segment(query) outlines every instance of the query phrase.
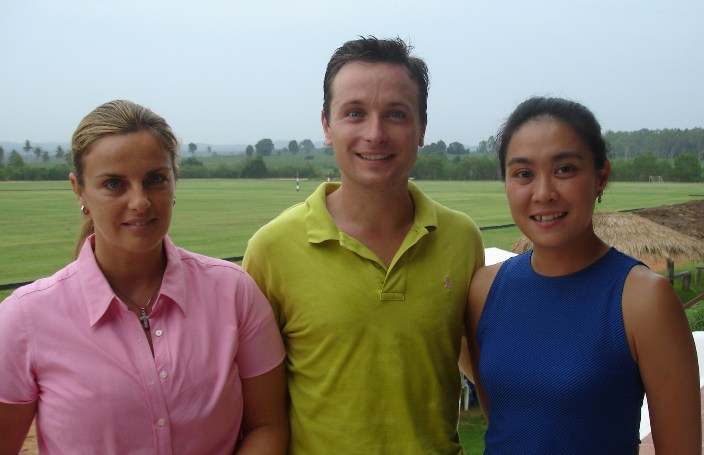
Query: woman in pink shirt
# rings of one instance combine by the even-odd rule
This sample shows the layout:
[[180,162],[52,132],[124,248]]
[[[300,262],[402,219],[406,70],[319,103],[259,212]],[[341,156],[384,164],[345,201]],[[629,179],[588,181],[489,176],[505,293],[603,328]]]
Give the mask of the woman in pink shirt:
[[237,265],[177,248],[167,235],[174,205],[179,143],[165,120],[142,106],[119,100],[100,105],[80,122],[72,141],[74,171],[69,177],[84,218],[75,261],[51,276],[18,289],[0,305],[0,454],[18,452],[34,418],[41,453],[157,454],[285,454],[288,438],[283,345],[269,304],[252,279]]

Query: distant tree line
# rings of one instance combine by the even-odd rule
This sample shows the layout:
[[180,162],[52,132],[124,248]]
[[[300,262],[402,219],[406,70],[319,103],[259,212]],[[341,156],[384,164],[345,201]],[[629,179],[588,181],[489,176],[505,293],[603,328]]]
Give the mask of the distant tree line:
[[[704,128],[688,129],[642,130],[631,132],[606,132],[604,136],[609,146],[612,165],[612,181],[646,181],[655,176],[671,182],[693,182],[704,181],[702,163],[704,159]],[[337,170],[323,169],[314,165],[314,155],[319,154],[332,155],[330,147],[317,148],[311,140],[305,139],[301,141],[291,140],[286,147],[277,150],[272,140],[264,137],[254,145],[247,145],[245,153],[247,159],[231,164],[221,164],[217,166],[205,166],[203,161],[196,156],[197,144],[188,143],[189,156],[180,161],[181,178],[316,178],[339,177]],[[496,139],[492,136],[471,150],[458,142],[446,143],[442,140],[428,144],[421,148],[415,165],[411,172],[413,178],[427,180],[499,180],[498,160],[494,152]],[[65,180],[71,168],[71,153],[58,146],[53,154],[34,146],[27,140],[22,148],[23,154],[13,149],[8,155],[0,146],[0,180]],[[266,166],[270,156],[297,155],[304,153],[303,163]]]
[[656,159],[672,160],[683,154],[693,154],[704,160],[704,128],[694,128],[692,129],[671,129],[653,130],[643,129],[631,132],[616,132],[608,131],[603,135],[610,148],[612,158],[632,159],[642,155],[653,155]]
[[195,158],[188,158],[181,161],[180,166],[180,178],[230,178],[234,179],[239,178],[292,178],[296,177],[308,179],[322,178],[329,177],[328,172],[317,168],[312,164],[312,160],[305,160],[303,164],[297,166],[293,165],[287,165],[268,168],[264,157],[260,155],[250,156],[243,162],[232,164],[220,164],[214,167],[205,166],[204,162]]
[[[293,140],[290,141],[287,146],[277,150],[273,141],[267,137],[257,142],[254,146],[250,145],[246,146],[245,154],[250,157],[254,155],[266,156],[286,154],[297,155],[300,151],[307,155],[314,154],[317,150],[313,142],[309,139],[305,139],[300,142]],[[322,151],[328,152],[327,147]]]
[[[0,181],[15,180],[63,180],[68,178],[68,174],[71,169],[71,155],[64,150],[61,146],[57,146],[52,157],[49,151],[43,149],[39,146],[32,146],[30,141],[26,140],[22,148],[24,155],[13,149],[8,155],[2,146],[0,146]],[[27,161],[35,163],[41,163],[44,165],[40,166],[34,164],[31,166],[27,165]]]

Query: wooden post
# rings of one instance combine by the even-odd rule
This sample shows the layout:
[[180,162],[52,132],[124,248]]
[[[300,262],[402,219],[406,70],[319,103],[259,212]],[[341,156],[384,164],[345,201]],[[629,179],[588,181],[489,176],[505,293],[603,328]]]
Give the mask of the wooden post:
[[668,278],[671,283],[674,283],[674,262],[671,258],[667,258],[666,263],[667,261],[667,274]]

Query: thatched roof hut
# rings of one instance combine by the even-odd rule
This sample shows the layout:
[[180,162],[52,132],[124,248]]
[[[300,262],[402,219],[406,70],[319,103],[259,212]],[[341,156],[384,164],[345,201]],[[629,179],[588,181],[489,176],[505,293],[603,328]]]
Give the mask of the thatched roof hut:
[[[602,213],[594,213],[593,221],[596,234],[605,242],[623,252],[645,262],[666,260],[682,262],[694,262],[704,259],[704,243],[700,240],[680,233],[672,229],[631,213],[617,212],[604,212]],[[532,248],[532,243],[525,236],[521,236],[512,244],[512,252],[521,253]]]

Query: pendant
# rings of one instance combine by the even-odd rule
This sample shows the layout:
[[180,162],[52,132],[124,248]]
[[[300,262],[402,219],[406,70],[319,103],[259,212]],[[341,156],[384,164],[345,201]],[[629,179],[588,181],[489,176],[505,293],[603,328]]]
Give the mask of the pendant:
[[141,308],[141,312],[142,314],[138,317],[144,328],[144,330],[149,330],[150,328],[148,317],[144,308]]

